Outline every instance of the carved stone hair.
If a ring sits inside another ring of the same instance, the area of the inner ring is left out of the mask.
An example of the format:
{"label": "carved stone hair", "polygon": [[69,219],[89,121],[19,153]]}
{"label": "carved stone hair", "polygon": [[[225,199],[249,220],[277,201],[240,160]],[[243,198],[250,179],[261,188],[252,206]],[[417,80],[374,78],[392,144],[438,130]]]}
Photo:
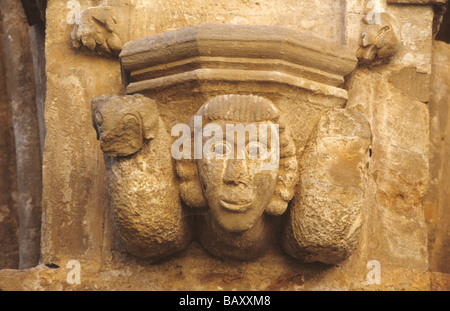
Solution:
{"label": "carved stone hair", "polygon": [[199,110],[196,114],[196,116],[202,116],[205,124],[209,121],[220,120],[239,122],[253,122],[270,121],[277,122],[280,115],[278,109],[268,100],[259,96],[247,95],[233,95],[226,95],[218,96],[210,100],[204,105]]}
{"label": "carved stone hair", "polygon": [[[270,121],[279,125],[280,155],[278,180],[272,196],[265,210],[265,214],[276,215],[280,215],[284,213],[290,200],[294,195],[294,189],[298,179],[298,171],[295,146],[290,134],[283,121],[278,110],[271,101],[260,96],[248,95],[238,95],[233,94],[217,96],[210,100],[199,109],[195,116],[201,116],[203,126],[209,122],[217,120],[221,120],[237,122],[255,122]],[[180,193],[181,197],[186,204],[192,207],[207,207],[206,201],[203,195],[197,169],[196,160],[188,159],[177,160],[176,170],[181,181],[180,188]],[[193,117],[190,122],[190,124],[193,134]]]}

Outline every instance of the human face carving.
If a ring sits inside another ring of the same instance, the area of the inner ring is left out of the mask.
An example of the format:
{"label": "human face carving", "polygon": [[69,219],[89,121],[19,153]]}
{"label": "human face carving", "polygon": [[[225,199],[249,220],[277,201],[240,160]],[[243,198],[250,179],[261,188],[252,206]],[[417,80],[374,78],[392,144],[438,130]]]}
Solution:
{"label": "human face carving", "polygon": [[[269,125],[273,123],[267,122],[256,123],[257,135],[246,135],[244,146],[239,146],[239,141],[235,139],[234,135],[227,135],[213,144],[211,152],[223,151],[218,156],[207,157],[197,160],[198,169],[204,195],[209,207],[210,215],[214,221],[224,229],[233,232],[240,232],[245,231],[253,227],[261,217],[273,193],[278,178],[278,167],[271,169],[264,169],[264,162],[270,161],[270,157],[266,158],[260,154],[251,157],[251,150],[259,146],[266,147],[269,151],[279,146],[271,146],[270,133],[260,131],[258,124],[263,123]],[[219,125],[226,134],[226,124],[238,124],[230,121],[217,121],[213,123]],[[203,137],[204,145],[208,138]],[[234,152],[233,157],[230,152]]]}

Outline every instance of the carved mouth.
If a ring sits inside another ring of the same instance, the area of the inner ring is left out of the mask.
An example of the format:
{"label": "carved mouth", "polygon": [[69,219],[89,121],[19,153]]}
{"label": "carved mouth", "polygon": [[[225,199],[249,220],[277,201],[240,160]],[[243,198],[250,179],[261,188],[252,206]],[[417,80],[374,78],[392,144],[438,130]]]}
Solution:
{"label": "carved mouth", "polygon": [[220,201],[220,205],[224,208],[231,211],[235,212],[242,213],[246,211],[250,208],[252,202],[239,203],[235,203],[224,201],[222,198]]}

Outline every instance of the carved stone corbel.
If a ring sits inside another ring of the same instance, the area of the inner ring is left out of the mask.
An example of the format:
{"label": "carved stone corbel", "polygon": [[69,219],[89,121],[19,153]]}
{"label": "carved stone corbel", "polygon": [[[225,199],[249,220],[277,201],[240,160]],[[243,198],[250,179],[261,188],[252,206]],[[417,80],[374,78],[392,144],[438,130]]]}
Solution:
{"label": "carved stone corbel", "polygon": [[129,14],[127,6],[97,6],[95,7],[89,7],[79,12],[79,18],[74,20],[74,27],[71,33],[71,39],[73,47],[77,49],[83,49],[97,54],[101,56],[113,56],[117,57],[122,49],[124,43],[128,40],[127,27],[123,26],[128,24]]}
{"label": "carved stone corbel", "polygon": [[96,131],[100,146],[104,154],[104,160],[108,175],[108,185],[111,198],[114,219],[123,243],[128,251],[135,256],[152,259],[160,259],[168,256],[184,248],[189,242],[191,238],[186,216],[179,199],[177,187],[175,183],[174,165],[170,156],[170,147],[171,138],[165,130],[164,123],[160,118],[155,102],[150,99],[138,94],[125,96],[107,95],[100,96],[92,101],[92,123]]}
{"label": "carved stone corbel", "polygon": [[357,51],[357,57],[360,65],[371,66],[375,66],[388,63],[397,53],[400,46],[400,41],[399,36],[395,28],[395,19],[393,15],[384,12],[379,13],[379,21],[374,20],[368,21],[366,17],[362,20],[366,25],[363,29],[361,36],[361,41],[360,46]]}
{"label": "carved stone corbel", "polygon": [[[248,260],[261,256],[275,243],[281,243],[288,254],[304,261],[340,262],[352,254],[359,240],[359,230],[362,224],[361,208],[364,203],[364,179],[371,137],[369,124],[360,113],[344,109],[348,93],[342,88],[344,77],[355,69],[357,60],[350,50],[342,46],[292,30],[278,27],[227,25],[193,26],[126,43],[120,55],[123,81],[127,95],[99,97],[92,102],[93,123],[104,152],[115,219],[123,240],[130,252],[140,257],[162,258],[184,248],[192,235],[210,254],[229,259]],[[245,129],[243,141],[228,140],[228,126]],[[187,131],[179,139],[169,136],[179,134],[179,128]],[[278,129],[274,132],[264,132],[268,127]],[[158,131],[153,130],[158,120]],[[257,136],[251,136],[252,127]],[[267,153],[254,153],[264,149]]]}

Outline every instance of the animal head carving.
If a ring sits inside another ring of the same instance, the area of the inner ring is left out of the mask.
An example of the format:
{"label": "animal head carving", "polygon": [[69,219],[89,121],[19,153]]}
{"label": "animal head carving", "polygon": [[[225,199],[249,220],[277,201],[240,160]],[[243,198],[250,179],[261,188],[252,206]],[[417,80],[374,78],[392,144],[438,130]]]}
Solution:
{"label": "animal head carving", "polygon": [[394,55],[398,52],[400,45],[400,40],[395,29],[396,19],[390,14],[384,12],[380,14],[380,23],[371,23],[366,19],[363,20],[366,25],[361,34],[361,43],[359,48],[357,51],[357,57],[360,65],[364,65],[375,66],[389,62]]}
{"label": "animal head carving", "polygon": [[127,156],[136,153],[142,146],[145,140],[153,139],[157,132],[159,116],[156,105],[154,101],[142,95],[138,94],[136,95],[123,96],[111,95],[103,95],[92,100],[91,105],[92,123],[97,133],[97,138],[100,142],[100,146],[103,152],[109,156]]}

